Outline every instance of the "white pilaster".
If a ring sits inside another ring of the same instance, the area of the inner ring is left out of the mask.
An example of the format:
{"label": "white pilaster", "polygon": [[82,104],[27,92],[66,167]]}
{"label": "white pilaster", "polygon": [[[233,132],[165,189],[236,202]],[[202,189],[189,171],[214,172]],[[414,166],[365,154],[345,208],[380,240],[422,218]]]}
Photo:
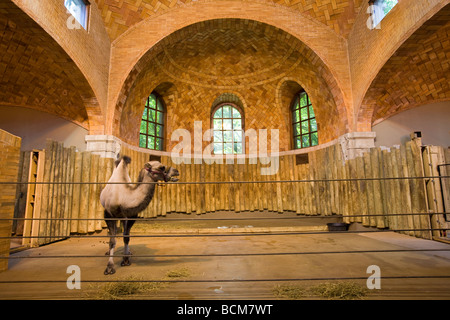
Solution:
{"label": "white pilaster", "polygon": [[115,136],[109,135],[87,135],[85,138],[87,145],[86,151],[89,151],[94,154],[97,154],[104,158],[111,158],[116,159],[120,151],[121,147],[121,143],[120,139],[116,138]]}
{"label": "white pilaster", "polygon": [[344,156],[344,160],[348,160],[356,158],[362,156],[366,152],[375,147],[375,142],[376,132],[350,132],[352,133],[347,133],[338,138],[338,140],[342,148],[342,151]]}

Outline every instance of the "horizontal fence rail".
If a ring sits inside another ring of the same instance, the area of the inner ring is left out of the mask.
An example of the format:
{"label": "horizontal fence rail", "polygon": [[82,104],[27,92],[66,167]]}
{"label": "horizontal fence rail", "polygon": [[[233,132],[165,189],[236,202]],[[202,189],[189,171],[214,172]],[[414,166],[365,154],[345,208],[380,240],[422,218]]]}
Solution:
{"label": "horizontal fence rail", "polygon": [[[175,279],[177,280],[171,279],[149,280],[144,279],[142,280],[129,280],[125,279],[109,280],[90,279],[86,280],[81,280],[82,283],[157,283],[228,283],[251,282],[288,282],[311,281],[331,281],[354,280],[367,280],[367,277],[312,277],[310,278],[294,278],[248,279]],[[423,275],[411,276],[399,275],[397,276],[383,276],[382,279],[450,279],[450,275]],[[9,284],[23,284],[40,283],[44,284],[57,283],[67,283],[67,280],[61,280],[50,279],[46,280],[9,280],[1,281],[0,283]]]}
{"label": "horizontal fence rail", "polygon": [[[450,176],[425,176],[423,177],[387,177],[365,178],[356,178],[334,179],[319,179],[297,180],[275,180],[253,181],[202,181],[184,182],[186,181],[169,182],[165,183],[160,181],[156,182],[139,182],[139,184],[147,184],[151,185],[154,184],[163,186],[180,185],[191,185],[204,184],[208,185],[221,184],[254,184],[277,183],[298,183],[343,182],[366,181],[402,180],[426,180],[433,179],[450,178]],[[19,182],[16,181],[12,182],[0,182],[0,185],[11,184],[15,185],[19,184],[54,185],[63,185],[67,184],[76,185],[104,185],[108,184],[117,185],[130,185],[137,184],[137,182],[35,182],[31,181],[25,182]]]}

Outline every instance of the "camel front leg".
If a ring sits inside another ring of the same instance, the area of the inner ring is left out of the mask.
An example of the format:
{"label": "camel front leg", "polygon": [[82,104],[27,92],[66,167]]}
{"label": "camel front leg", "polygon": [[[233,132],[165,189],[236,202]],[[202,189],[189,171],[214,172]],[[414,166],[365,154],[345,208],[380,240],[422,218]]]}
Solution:
{"label": "camel front leg", "polygon": [[122,266],[127,266],[131,265],[130,256],[131,256],[131,252],[129,248],[129,246],[130,236],[129,238],[131,228],[135,222],[135,220],[124,220],[123,223],[123,233],[124,251],[123,255],[124,255],[121,265]]}
{"label": "camel front leg", "polygon": [[[114,256],[114,251],[116,243],[116,241],[117,225],[116,220],[106,220],[106,224],[107,224],[110,237],[109,248],[109,252],[108,250],[107,255],[109,255],[109,259],[107,265],[107,266],[104,272],[105,275],[114,274],[115,272],[113,256]],[[106,210],[105,212],[105,218],[106,216]]]}

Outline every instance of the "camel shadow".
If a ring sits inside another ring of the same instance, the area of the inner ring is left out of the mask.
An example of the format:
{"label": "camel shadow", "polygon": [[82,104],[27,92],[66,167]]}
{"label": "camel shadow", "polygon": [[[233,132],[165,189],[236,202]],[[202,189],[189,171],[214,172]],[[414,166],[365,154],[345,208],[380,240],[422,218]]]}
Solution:
{"label": "camel shadow", "polygon": [[[132,265],[141,266],[156,266],[154,265],[163,266],[175,265],[177,264],[191,262],[203,262],[209,260],[207,257],[169,257],[153,257],[156,255],[164,255],[165,253],[155,249],[151,248],[145,244],[137,244],[133,245],[129,245],[132,253],[131,260],[132,258]],[[116,253],[121,256],[124,252],[124,245],[117,247]]]}

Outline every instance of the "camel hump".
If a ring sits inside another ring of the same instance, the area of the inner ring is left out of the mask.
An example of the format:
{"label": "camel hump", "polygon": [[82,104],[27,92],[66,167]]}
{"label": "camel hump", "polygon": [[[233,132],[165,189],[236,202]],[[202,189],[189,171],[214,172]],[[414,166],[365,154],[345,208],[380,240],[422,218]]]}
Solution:
{"label": "camel hump", "polygon": [[122,158],[124,161],[126,165],[127,163],[127,165],[131,163],[131,158],[128,156],[124,155]]}
{"label": "camel hump", "polygon": [[115,161],[115,167],[117,167],[122,160],[124,161],[126,165],[130,164],[131,162],[131,158],[128,156],[125,155]]}

